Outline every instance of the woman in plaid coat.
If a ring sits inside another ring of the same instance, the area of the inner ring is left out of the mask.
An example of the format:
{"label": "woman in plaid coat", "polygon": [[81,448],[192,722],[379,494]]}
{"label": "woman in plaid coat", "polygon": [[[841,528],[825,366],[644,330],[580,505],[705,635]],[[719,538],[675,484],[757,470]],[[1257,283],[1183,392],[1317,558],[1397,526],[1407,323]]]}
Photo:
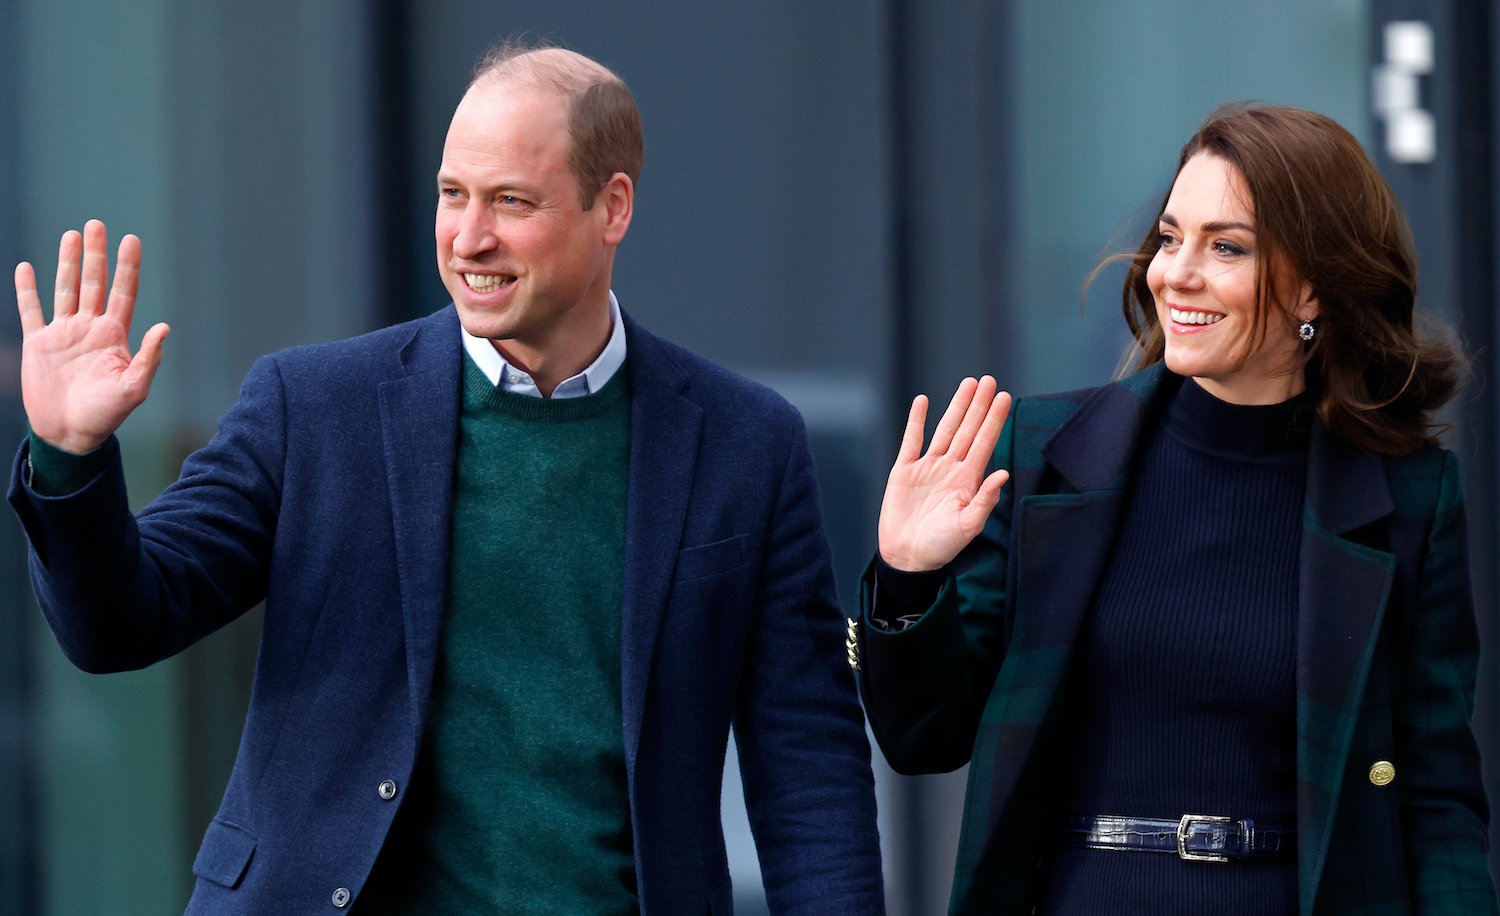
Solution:
{"label": "woman in plaid coat", "polygon": [[1487,811],[1470,723],[1478,643],[1469,589],[1462,503],[1454,456],[1435,444],[1433,412],[1452,397],[1465,365],[1455,346],[1416,329],[1414,259],[1395,197],[1353,137],[1328,118],[1296,109],[1240,105],[1215,111],[1185,147],[1157,223],[1132,258],[1123,301],[1135,344],[1135,374],[1100,388],[1011,403],[990,378],[964,380],[924,452],[925,397],[916,398],[881,509],[878,557],[864,580],[862,620],[851,622],[851,650],[875,735],[895,770],[913,774],[971,767],[951,909],[953,914],[1242,911],[1256,913],[1496,913],[1485,854]]}

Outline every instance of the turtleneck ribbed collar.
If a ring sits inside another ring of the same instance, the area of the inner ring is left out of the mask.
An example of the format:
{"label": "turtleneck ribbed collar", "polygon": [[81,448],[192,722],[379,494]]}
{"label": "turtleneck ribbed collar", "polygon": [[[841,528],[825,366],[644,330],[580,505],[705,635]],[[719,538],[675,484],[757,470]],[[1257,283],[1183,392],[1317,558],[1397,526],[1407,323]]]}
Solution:
{"label": "turtleneck ribbed collar", "polygon": [[1217,399],[1195,381],[1168,374],[1162,384],[1175,384],[1177,390],[1170,395],[1165,410],[1164,423],[1166,430],[1189,447],[1233,459],[1274,462],[1300,462],[1305,460],[1313,413],[1311,402],[1306,392],[1276,405],[1236,405]]}

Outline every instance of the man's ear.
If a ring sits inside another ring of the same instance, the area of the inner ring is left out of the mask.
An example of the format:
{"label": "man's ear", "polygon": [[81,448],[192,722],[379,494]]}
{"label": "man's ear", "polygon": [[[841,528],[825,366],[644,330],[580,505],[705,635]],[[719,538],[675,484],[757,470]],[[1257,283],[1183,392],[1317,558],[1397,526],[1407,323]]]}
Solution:
{"label": "man's ear", "polygon": [[596,196],[594,206],[603,208],[604,224],[604,240],[606,244],[617,245],[622,241],[629,227],[633,212],[634,187],[631,178],[622,172],[615,172]]}

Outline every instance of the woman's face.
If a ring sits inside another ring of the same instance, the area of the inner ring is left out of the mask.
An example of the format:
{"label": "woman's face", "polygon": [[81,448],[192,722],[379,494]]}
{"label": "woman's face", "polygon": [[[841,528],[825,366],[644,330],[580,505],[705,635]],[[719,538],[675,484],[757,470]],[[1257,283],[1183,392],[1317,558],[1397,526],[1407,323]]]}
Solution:
{"label": "woman's face", "polygon": [[1282,402],[1303,390],[1302,373],[1294,370],[1300,345],[1295,323],[1315,317],[1318,308],[1306,284],[1292,277],[1277,293],[1297,321],[1288,321],[1272,307],[1264,340],[1254,349],[1257,273],[1255,216],[1249,193],[1237,169],[1224,158],[1202,151],[1190,158],[1179,172],[1159,223],[1160,246],[1146,274],[1165,339],[1165,361],[1171,372],[1195,378],[1203,388],[1222,400],[1238,404],[1269,404]]}

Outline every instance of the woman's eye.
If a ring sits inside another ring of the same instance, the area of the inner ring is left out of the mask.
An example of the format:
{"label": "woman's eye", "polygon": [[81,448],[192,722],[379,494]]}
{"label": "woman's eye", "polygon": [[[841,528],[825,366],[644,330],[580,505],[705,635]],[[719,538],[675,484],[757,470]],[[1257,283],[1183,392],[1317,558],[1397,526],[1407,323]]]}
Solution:
{"label": "woman's eye", "polygon": [[1214,250],[1220,254],[1232,256],[1238,256],[1246,253],[1245,249],[1240,246],[1228,241],[1220,241],[1213,244]]}
{"label": "woman's eye", "polygon": [[1157,243],[1159,247],[1166,247],[1172,244],[1176,241],[1175,237],[1169,232],[1159,232],[1157,236]]}

